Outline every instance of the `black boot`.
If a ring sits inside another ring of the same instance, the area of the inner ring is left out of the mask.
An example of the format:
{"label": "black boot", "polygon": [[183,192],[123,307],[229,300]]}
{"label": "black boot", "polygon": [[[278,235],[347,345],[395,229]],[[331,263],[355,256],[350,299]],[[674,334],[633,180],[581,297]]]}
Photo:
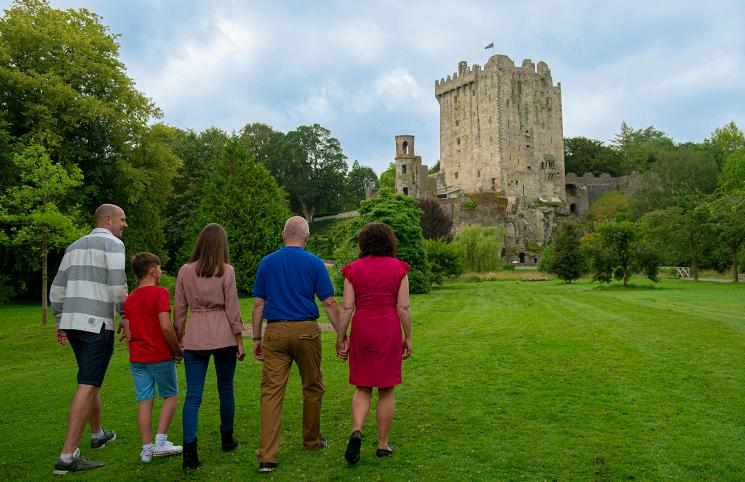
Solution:
{"label": "black boot", "polygon": [[221,431],[222,451],[227,452],[233,451],[238,447],[238,443],[233,437],[233,428],[225,431]]}
{"label": "black boot", "polygon": [[183,462],[182,466],[184,470],[190,469],[194,469],[198,468],[201,464],[198,457],[197,442],[196,437],[192,442],[188,443],[184,442],[183,447]]}

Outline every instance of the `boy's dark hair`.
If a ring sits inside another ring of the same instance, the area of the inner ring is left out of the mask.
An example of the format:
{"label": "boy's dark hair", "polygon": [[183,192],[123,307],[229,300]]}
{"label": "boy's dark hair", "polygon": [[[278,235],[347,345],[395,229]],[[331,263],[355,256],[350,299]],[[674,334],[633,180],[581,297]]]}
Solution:
{"label": "boy's dark hair", "polygon": [[373,222],[364,226],[359,233],[358,240],[360,251],[360,257],[371,256],[383,256],[394,257],[397,249],[398,241],[394,233],[388,225],[378,222]]}
{"label": "boy's dark hair", "polygon": [[157,255],[147,252],[142,252],[133,256],[130,261],[132,270],[137,278],[140,279],[144,278],[148,273],[151,268],[161,266],[161,261]]}

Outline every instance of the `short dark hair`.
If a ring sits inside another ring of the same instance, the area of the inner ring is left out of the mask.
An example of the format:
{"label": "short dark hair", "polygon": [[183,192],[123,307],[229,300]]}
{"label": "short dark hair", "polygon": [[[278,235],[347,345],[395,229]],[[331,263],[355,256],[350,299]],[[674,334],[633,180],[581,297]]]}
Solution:
{"label": "short dark hair", "polygon": [[158,256],[149,252],[142,252],[133,256],[130,261],[132,269],[137,278],[140,279],[144,278],[148,273],[151,268],[161,266],[161,262]]}
{"label": "short dark hair", "polygon": [[384,223],[374,222],[366,225],[361,229],[358,236],[358,240],[360,251],[360,257],[369,256],[386,256],[393,257],[397,251],[398,241],[392,229]]}

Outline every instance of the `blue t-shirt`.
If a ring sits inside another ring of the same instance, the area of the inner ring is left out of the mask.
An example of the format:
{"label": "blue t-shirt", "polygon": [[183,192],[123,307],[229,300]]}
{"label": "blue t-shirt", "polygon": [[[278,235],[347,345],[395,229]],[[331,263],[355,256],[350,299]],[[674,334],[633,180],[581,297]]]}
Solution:
{"label": "blue t-shirt", "polygon": [[253,296],[266,300],[264,318],[268,320],[303,320],[319,318],[319,311],[314,299],[315,294],[321,301],[334,295],[334,289],[322,259],[300,247],[285,246],[263,258],[260,262],[252,292]]}

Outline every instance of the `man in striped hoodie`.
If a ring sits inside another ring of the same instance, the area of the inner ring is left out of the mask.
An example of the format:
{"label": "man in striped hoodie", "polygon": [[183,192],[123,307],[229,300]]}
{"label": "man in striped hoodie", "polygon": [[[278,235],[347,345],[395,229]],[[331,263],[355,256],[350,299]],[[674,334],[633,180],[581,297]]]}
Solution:
{"label": "man in striped hoodie", "polygon": [[77,382],[78,386],[69,411],[67,431],[61,456],[55,463],[53,473],[58,474],[97,468],[104,465],[100,462],[89,460],[80,455],[78,444],[86,423],[90,423],[92,436],[91,449],[102,448],[117,437],[114,432],[104,430],[101,424],[101,403],[99,391],[113,352],[115,321],[115,312],[122,314],[124,302],[127,296],[127,286],[125,270],[125,247],[120,238],[127,227],[125,212],[117,206],[103,203],[95,212],[96,229],[68,246],[50,290],[51,307],[56,320],[56,337],[61,346],[69,342],[74,352],[78,366]]}

